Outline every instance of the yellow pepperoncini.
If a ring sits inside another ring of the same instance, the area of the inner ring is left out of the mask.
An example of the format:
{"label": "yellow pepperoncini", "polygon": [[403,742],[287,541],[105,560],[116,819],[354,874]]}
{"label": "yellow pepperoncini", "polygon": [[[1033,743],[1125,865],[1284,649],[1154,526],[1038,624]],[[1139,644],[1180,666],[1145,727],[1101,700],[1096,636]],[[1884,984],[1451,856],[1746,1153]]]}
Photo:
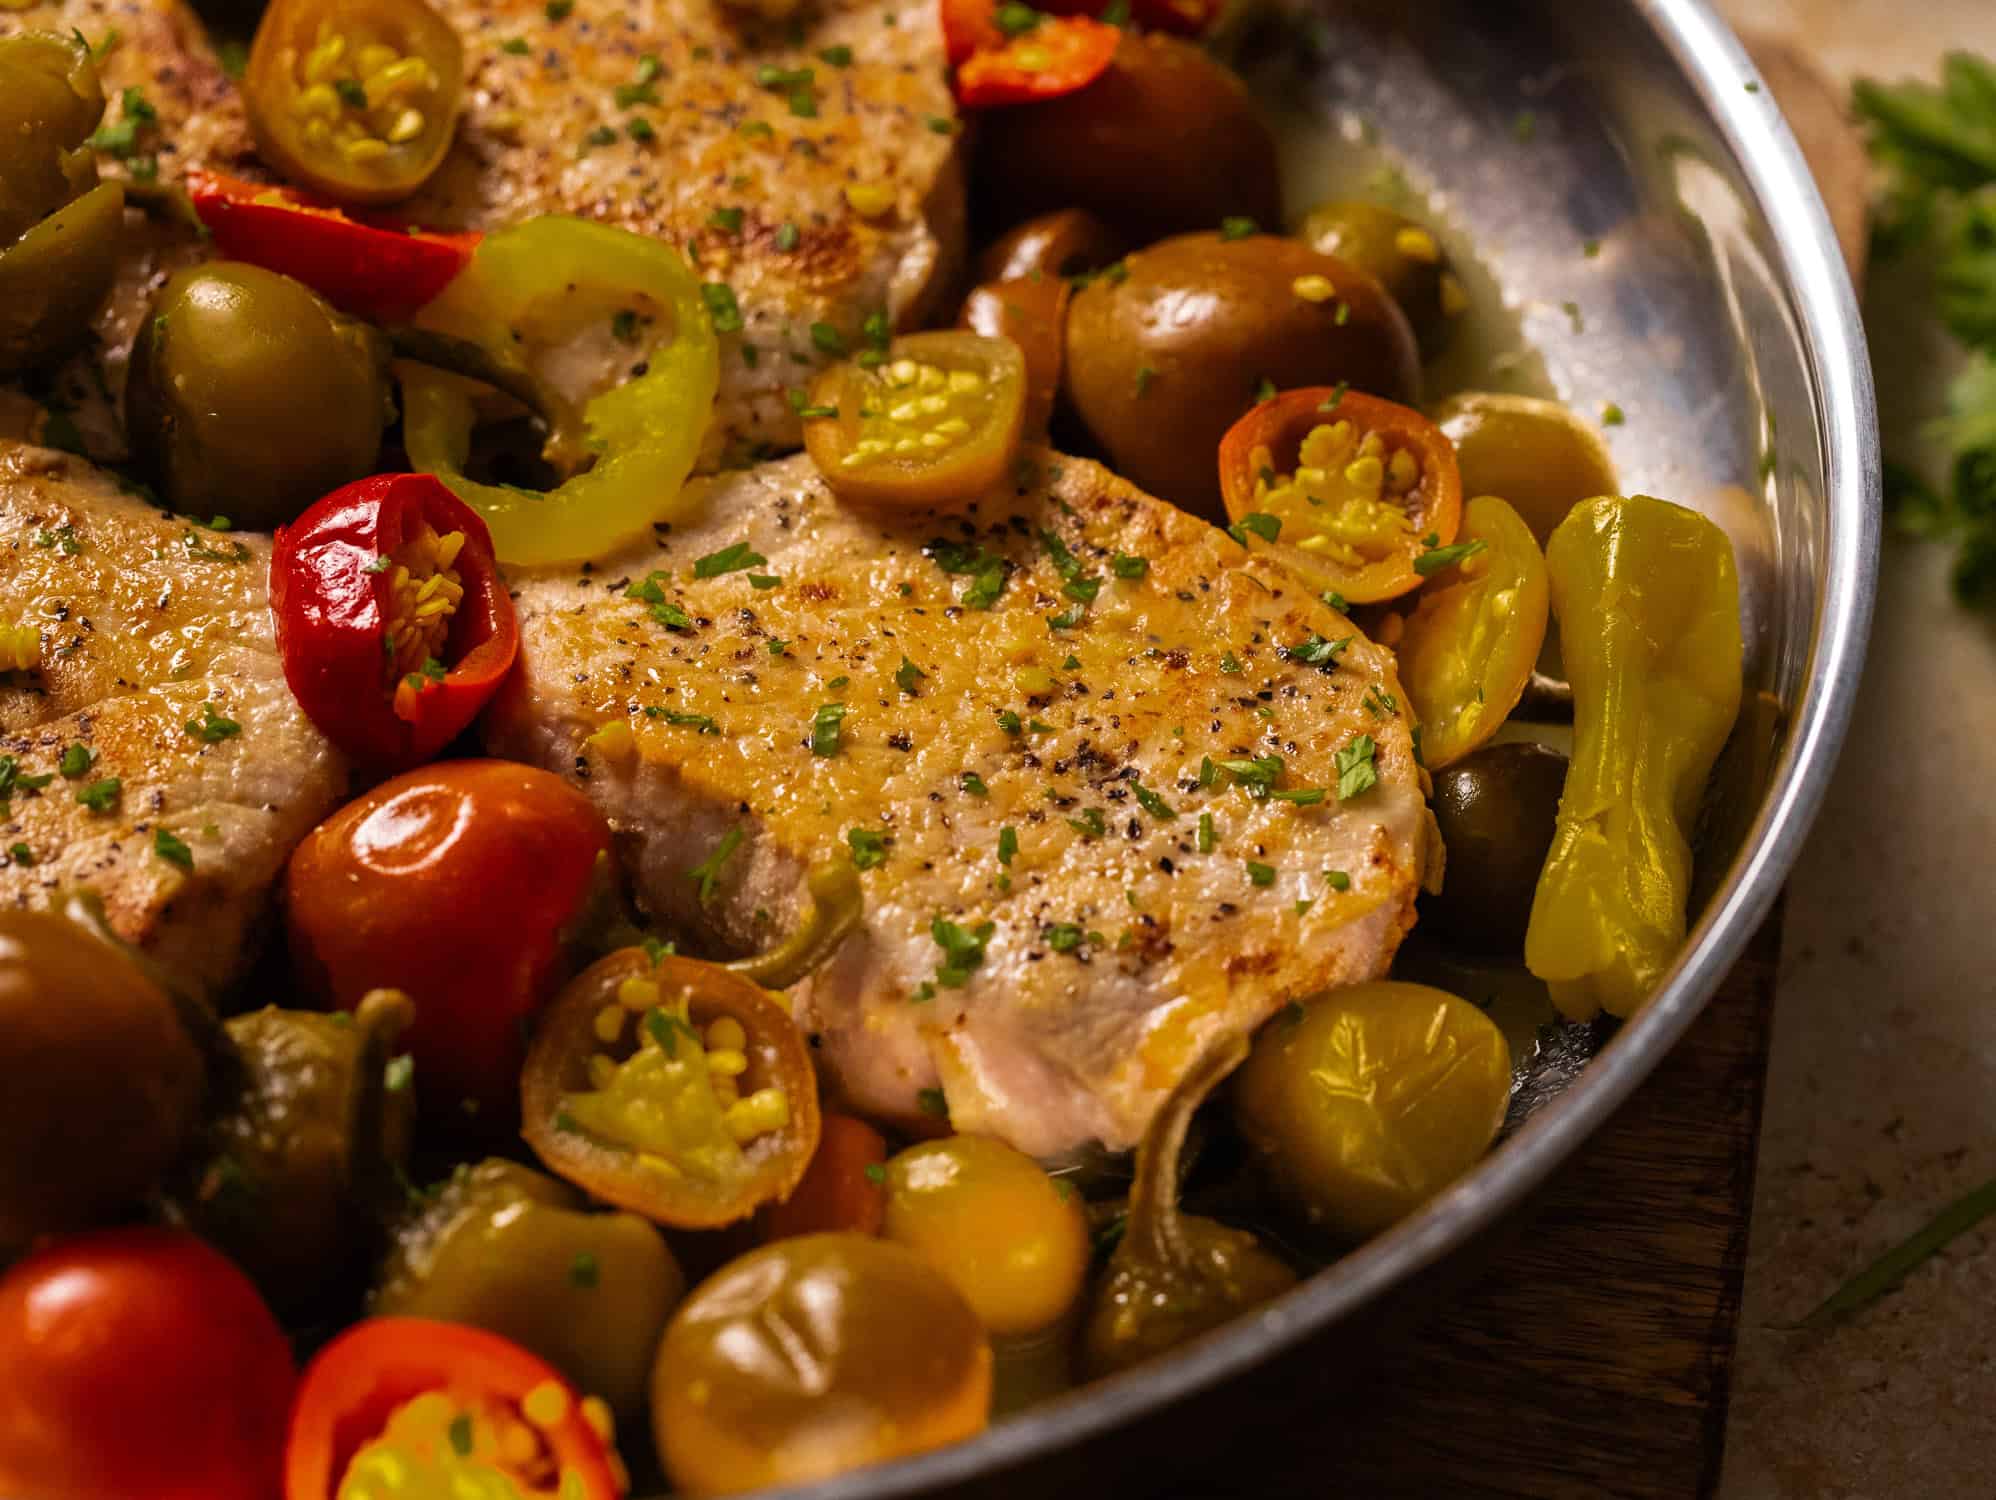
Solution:
{"label": "yellow pepperoncini", "polygon": [[[673,248],[631,232],[567,216],[549,215],[524,221],[483,239],[469,266],[418,317],[421,327],[481,346],[502,363],[528,362],[547,386],[585,385],[559,394],[580,404],[593,465],[545,492],[476,481],[465,475],[476,417],[472,387],[422,365],[401,366],[406,446],[415,468],[434,473],[485,517],[501,562],[542,566],[596,557],[654,524],[674,517],[708,424],[719,380],[718,342],[697,279]],[[622,382],[607,384],[590,373],[607,371]],[[558,378],[555,371],[581,372],[578,380]]]}
{"label": "yellow pepperoncini", "polygon": [[1583,502],[1553,533],[1546,553],[1551,595],[1574,699],[1574,746],[1551,850],[1537,889],[1526,941],[1527,967],[1547,983],[1560,1012],[1574,1019],[1635,1013],[1674,959],[1685,935],[1691,855],[1688,839],[1707,777],[1734,723],[1741,695],[1743,651],[1735,560],[1729,539],[1713,522],[1692,511],[1651,497],[1610,497]]}

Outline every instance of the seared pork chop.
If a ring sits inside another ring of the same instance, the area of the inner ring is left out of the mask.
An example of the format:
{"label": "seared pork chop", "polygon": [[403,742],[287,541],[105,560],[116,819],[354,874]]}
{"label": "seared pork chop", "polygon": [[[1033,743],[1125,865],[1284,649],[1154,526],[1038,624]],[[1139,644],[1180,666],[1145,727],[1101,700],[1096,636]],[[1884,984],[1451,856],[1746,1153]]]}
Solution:
{"label": "seared pork chop", "polygon": [[[715,0],[579,0],[557,21],[542,0],[435,0],[464,42],[467,92],[456,144],[436,178],[398,212],[432,227],[491,230],[540,213],[582,214],[679,245],[706,281],[731,289],[744,326],[723,336],[722,386],[706,457],[708,465],[799,446],[799,421],[785,394],[826,358],[827,329],[857,347],[870,317],[910,327],[932,311],[962,252],[964,193],[937,6],[888,0],[832,0],[802,12],[796,24],[745,21]],[[81,31],[92,43],[117,35],[101,67],[113,122],[123,116],[122,89],[137,88],[159,118],[138,140],[166,183],[199,165],[253,178],[261,174],[238,95],[181,0],[46,0],[0,15],[0,35],[27,26]],[[96,328],[101,347],[75,364],[56,385],[100,459],[122,458],[122,439],[101,412],[113,411],[142,307],[163,276],[158,235],[146,234]],[[23,436],[28,424],[0,405],[0,431]],[[175,259],[192,253],[187,237],[167,235]]]}
{"label": "seared pork chop", "polygon": [[571,776],[613,821],[643,899],[658,916],[724,950],[765,947],[794,919],[805,867],[849,848],[859,855],[867,905],[861,928],[794,996],[830,1080],[856,1109],[906,1117],[946,1107],[956,1128],[994,1134],[1043,1156],[1096,1140],[1116,1149],[1132,1145],[1178,1075],[1216,1032],[1257,1024],[1290,999],[1383,973],[1407,927],[1429,852],[1422,786],[1392,659],[1280,570],[1205,523],[1136,490],[1093,463],[1035,452],[1011,486],[958,515],[870,516],[840,505],[804,456],[705,482],[697,519],[589,568],[517,578],[525,666],[487,721],[491,748]]}
{"label": "seared pork chop", "polygon": [[38,634],[37,667],[0,674],[0,903],[35,907],[60,888],[95,888],[120,934],[212,995],[240,971],[273,883],[296,841],[332,807],[347,785],[344,762],[304,716],[283,680],[267,606],[268,539],[215,532],[157,512],[75,456],[0,440],[0,624]]}

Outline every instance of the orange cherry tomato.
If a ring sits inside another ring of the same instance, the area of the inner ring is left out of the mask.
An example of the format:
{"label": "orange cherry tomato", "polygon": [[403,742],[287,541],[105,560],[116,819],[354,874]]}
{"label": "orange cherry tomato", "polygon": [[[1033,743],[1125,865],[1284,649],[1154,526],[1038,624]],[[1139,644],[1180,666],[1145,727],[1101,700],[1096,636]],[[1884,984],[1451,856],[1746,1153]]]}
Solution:
{"label": "orange cherry tomato", "polygon": [[285,1336],[250,1282],[231,1262],[187,1230],[140,1226],[54,1240],[14,1264],[0,1280],[0,1494],[38,1500],[266,1500],[276,1491],[295,1370]]}
{"label": "orange cherry tomato", "polygon": [[870,1235],[881,1232],[886,1208],[886,1143],[879,1131],[850,1115],[828,1114],[823,1117],[819,1145],[798,1185],[785,1200],[767,1206],[759,1216],[764,1239],[773,1240],[816,1233],[844,1231]]}
{"label": "orange cherry tomato", "polygon": [[1246,545],[1265,547],[1314,588],[1353,604],[1380,602],[1410,592],[1423,582],[1416,562],[1423,554],[1453,542],[1462,516],[1461,485],[1453,448],[1439,429],[1412,408],[1345,388],[1314,387],[1287,391],[1257,405],[1225,434],[1219,449],[1219,479],[1233,534]]}
{"label": "orange cherry tomato", "polygon": [[402,1491],[429,1494],[527,1492],[585,1500],[618,1500],[628,1487],[613,1447],[613,1421],[606,1405],[578,1394],[549,1364],[505,1338],[473,1327],[418,1318],[384,1317],[357,1323],[321,1350],[305,1371],[292,1415],[284,1461],[284,1500],[335,1500],[357,1476],[369,1495]]}
{"label": "orange cherry tomato", "polygon": [[332,1005],[351,1010],[375,987],[399,988],[413,999],[417,1016],[404,1042],[414,1057],[417,1097],[432,1120],[467,1116],[504,1125],[514,1117],[526,1025],[559,984],[569,953],[570,930],[594,889],[610,829],[588,800],[552,773],[509,762],[470,760],[434,763],[384,782],[319,824],[293,854],[285,878],[292,964],[306,990]]}
{"label": "orange cherry tomato", "polygon": [[630,948],[606,956],[577,976],[551,1005],[536,1031],[520,1082],[524,1136],[546,1167],[599,1198],[677,1228],[704,1229],[727,1225],[794,1191],[819,1144],[821,1127],[815,1074],[804,1037],[783,1007],[756,983],[717,964]]}
{"label": "orange cherry tomato", "polygon": [[1486,496],[1469,501],[1455,545],[1419,560],[1431,574],[1396,648],[1400,675],[1422,729],[1424,759],[1431,770],[1446,767],[1486,742],[1515,708],[1527,686],[1544,641],[1550,607],[1546,562],[1526,521],[1503,500]]}

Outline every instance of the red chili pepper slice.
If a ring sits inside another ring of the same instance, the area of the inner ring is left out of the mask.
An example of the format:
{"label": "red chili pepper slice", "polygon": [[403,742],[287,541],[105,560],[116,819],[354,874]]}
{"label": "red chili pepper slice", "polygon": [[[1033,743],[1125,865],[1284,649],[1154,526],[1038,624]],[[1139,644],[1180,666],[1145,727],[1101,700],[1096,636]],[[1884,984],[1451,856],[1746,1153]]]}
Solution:
{"label": "red chili pepper slice", "polygon": [[518,623],[484,521],[433,475],[392,473],[354,482],[322,498],[277,534],[271,567],[271,602],[286,680],[309,717],[334,743],[372,772],[400,770],[432,757],[463,730],[493,695],[518,653]]}
{"label": "red chili pepper slice", "polygon": [[956,80],[959,102],[972,109],[1029,103],[1072,93],[1098,78],[1112,61],[1123,32],[1117,27],[1076,15],[1042,17],[1035,25],[994,47],[981,46],[958,67]]}
{"label": "red chili pepper slice", "polygon": [[[1223,0],[1132,0],[1130,15],[1143,29],[1165,31],[1188,37],[1202,35],[1218,17],[1224,7]],[[1040,0],[1039,8],[1056,15],[1079,14],[1099,18],[1109,10],[1109,0]]]}
{"label": "red chili pepper slice", "polygon": [[481,235],[425,232],[386,220],[358,218],[295,189],[252,183],[197,169],[188,174],[188,189],[197,213],[224,255],[293,277],[316,290],[345,312],[374,321],[404,321],[440,293],[467,263]]}
{"label": "red chili pepper slice", "polygon": [[423,1493],[446,1493],[453,1469],[502,1474],[518,1488],[591,1500],[619,1500],[628,1486],[613,1448],[611,1415],[602,1402],[583,1398],[547,1363],[510,1341],[477,1328],[417,1318],[387,1317],[362,1320],[323,1348],[305,1371],[293,1406],[285,1459],[285,1500],[334,1500],[353,1465],[374,1460],[433,1481]]}

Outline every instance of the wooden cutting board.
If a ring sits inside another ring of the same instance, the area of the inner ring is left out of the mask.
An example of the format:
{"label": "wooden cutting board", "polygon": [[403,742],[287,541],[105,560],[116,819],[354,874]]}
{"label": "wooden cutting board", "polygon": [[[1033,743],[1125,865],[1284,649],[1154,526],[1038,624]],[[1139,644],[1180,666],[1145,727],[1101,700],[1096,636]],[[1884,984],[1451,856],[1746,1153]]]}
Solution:
{"label": "wooden cutting board", "polygon": [[1296,1389],[1285,1441],[1187,1478],[1168,1492],[1179,1500],[1514,1500],[1697,1500],[1716,1488],[1743,1274],[1779,945],[1777,912],[1682,1042],[1552,1187],[1524,1231],[1493,1259],[1486,1274],[1368,1372],[1360,1395],[1328,1371],[1323,1389]]}

